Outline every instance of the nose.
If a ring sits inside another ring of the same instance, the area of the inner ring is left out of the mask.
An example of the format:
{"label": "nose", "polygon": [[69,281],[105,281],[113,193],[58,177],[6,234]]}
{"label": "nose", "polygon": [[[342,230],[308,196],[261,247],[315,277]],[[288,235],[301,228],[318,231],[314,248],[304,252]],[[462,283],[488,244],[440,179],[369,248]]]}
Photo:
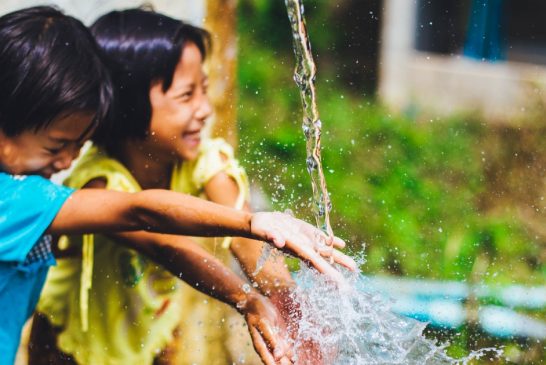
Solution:
{"label": "nose", "polygon": [[201,121],[205,121],[212,113],[212,106],[209,99],[208,95],[204,94],[201,99],[198,107],[195,113],[195,117]]}
{"label": "nose", "polygon": [[63,156],[58,158],[54,161],[53,166],[56,171],[59,171],[64,170],[69,168],[71,164],[73,159],[67,154],[63,154]]}
{"label": "nose", "polygon": [[60,152],[57,159],[53,162],[53,166],[56,171],[59,171],[67,169],[71,166],[72,161],[78,157],[80,150],[79,146],[75,146],[73,147],[64,149],[61,153]]}

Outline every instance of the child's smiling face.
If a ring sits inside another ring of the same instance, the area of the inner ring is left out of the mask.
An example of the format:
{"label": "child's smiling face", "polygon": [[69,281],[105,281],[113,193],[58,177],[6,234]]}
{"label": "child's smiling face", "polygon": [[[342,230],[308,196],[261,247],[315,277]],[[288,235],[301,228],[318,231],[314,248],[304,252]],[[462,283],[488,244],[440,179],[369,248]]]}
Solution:
{"label": "child's smiling face", "polygon": [[6,172],[18,175],[39,175],[48,178],[54,173],[68,168],[78,155],[83,143],[90,137],[94,129],[92,113],[81,113],[68,114],[55,120],[47,127],[36,131],[32,130],[25,131],[15,136],[6,136],[0,129],[0,168]]}
{"label": "child's smiling face", "polygon": [[203,71],[202,56],[197,46],[192,43],[188,43],[183,50],[181,59],[175,69],[171,86],[167,91],[163,92],[162,83],[158,82],[151,86],[149,95],[152,108],[152,113],[150,125],[149,142],[153,143],[154,149],[164,155],[185,160],[196,159],[201,138],[201,132],[206,120],[210,116],[212,109],[206,93],[207,85],[207,77]]}

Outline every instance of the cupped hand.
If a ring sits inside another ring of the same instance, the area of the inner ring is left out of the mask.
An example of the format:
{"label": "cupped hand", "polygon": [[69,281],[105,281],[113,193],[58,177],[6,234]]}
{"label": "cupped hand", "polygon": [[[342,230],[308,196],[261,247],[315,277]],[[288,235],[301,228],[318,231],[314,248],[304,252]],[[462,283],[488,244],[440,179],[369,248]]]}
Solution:
{"label": "cupped hand", "polygon": [[284,213],[276,212],[271,213],[267,212],[263,212],[253,214],[251,222],[251,232],[258,239],[271,243],[281,250],[299,258],[322,273],[327,275],[339,283],[344,283],[343,277],[325,258],[333,258],[333,261],[353,271],[357,270],[357,265],[350,257],[335,249],[345,247],[345,242],[339,238],[335,237],[331,240],[325,233],[310,224]]}
{"label": "cupped hand", "polygon": [[244,316],[247,323],[254,347],[256,351],[266,365],[288,365],[292,364],[292,349],[288,341],[289,337],[286,325],[281,315],[267,298],[258,293],[252,292],[248,294],[245,302],[238,306],[239,309]]}

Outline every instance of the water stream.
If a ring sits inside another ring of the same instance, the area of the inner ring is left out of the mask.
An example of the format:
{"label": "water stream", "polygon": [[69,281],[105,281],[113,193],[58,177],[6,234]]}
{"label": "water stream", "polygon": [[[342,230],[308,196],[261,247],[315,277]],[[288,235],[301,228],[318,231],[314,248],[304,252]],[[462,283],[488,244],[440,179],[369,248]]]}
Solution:
{"label": "water stream", "polygon": [[[343,272],[349,284],[348,288],[340,289],[312,269],[303,267],[295,275],[298,286],[291,295],[298,308],[293,314],[293,326],[291,330],[295,335],[293,344],[297,354],[296,364],[353,365],[422,365],[467,364],[470,360],[487,356],[498,357],[500,352],[495,349],[484,349],[473,353],[463,359],[453,359],[446,354],[444,346],[424,337],[423,332],[427,324],[394,314],[390,309],[391,304],[384,297],[364,292],[358,288],[366,284],[359,273]],[[302,0],[285,0],[292,31],[296,64],[294,79],[299,88],[303,106],[303,130],[306,138],[307,158],[307,169],[311,176],[315,217],[318,227],[322,229],[331,237],[332,231],[329,220],[329,213],[331,205],[322,169],[320,151],[321,123],[317,107],[314,82],[316,73],[316,67],[312,57],[310,44],[306,30]]]}
{"label": "water stream", "polygon": [[329,218],[331,207],[330,199],[326,184],[321,161],[321,122],[317,105],[315,87],[316,66],[312,56],[310,43],[307,34],[304,16],[303,5],[300,1],[285,0],[293,38],[293,46],[296,59],[296,66],[294,74],[294,79],[299,89],[303,107],[303,122],[302,127],[306,141],[307,157],[306,161],[307,169],[311,177],[311,181],[313,197],[313,210],[317,226],[326,232],[331,239],[333,234]]}

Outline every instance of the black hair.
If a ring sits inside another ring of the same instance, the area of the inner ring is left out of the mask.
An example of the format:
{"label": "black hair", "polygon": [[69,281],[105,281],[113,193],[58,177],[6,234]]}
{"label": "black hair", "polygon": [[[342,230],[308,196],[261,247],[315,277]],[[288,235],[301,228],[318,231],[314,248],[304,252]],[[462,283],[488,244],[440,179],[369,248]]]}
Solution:
{"label": "black hair", "polygon": [[91,26],[91,30],[102,52],[113,82],[116,102],[112,115],[112,123],[106,128],[99,129],[93,138],[94,142],[112,152],[124,141],[145,138],[148,132],[152,113],[149,92],[152,85],[157,82],[161,82],[163,91],[168,90],[171,85],[175,69],[181,57],[185,45],[189,42],[196,44],[204,60],[210,45],[210,36],[207,31],[161,14],[139,8],[120,11],[113,11],[101,17]]}
{"label": "black hair", "polygon": [[98,54],[97,45],[89,31],[80,21],[50,6],[39,6],[16,11],[0,17],[0,130],[10,137],[25,131],[45,128],[55,119],[73,112],[91,112],[94,116],[94,123],[100,123],[106,118],[112,98],[112,87],[108,73]]}

